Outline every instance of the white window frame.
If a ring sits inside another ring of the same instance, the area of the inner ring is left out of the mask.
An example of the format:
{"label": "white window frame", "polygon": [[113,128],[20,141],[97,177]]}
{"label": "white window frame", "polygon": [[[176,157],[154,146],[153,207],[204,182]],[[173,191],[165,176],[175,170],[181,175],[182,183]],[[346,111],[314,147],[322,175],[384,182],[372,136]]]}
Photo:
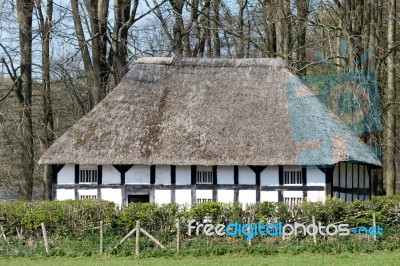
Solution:
{"label": "white window frame", "polygon": [[97,199],[97,195],[92,195],[94,194],[90,195],[79,195],[79,199],[81,200],[90,199]]}
{"label": "white window frame", "polygon": [[295,208],[293,207],[299,204],[302,203],[303,199],[302,197],[284,197],[283,200],[284,203],[288,205],[290,209]]}
{"label": "white window frame", "polygon": [[196,168],[196,184],[213,184],[213,172],[212,167],[207,167],[201,166]]}
{"label": "white window frame", "polygon": [[98,166],[96,165],[80,165],[79,168],[79,184],[98,184]]}
{"label": "white window frame", "polygon": [[297,167],[285,167],[283,173],[283,185],[286,186],[302,186],[303,184],[303,173],[301,168]]}
{"label": "white window frame", "polygon": [[212,202],[212,199],[206,198],[197,198],[196,200],[197,204],[199,204],[207,202]]}

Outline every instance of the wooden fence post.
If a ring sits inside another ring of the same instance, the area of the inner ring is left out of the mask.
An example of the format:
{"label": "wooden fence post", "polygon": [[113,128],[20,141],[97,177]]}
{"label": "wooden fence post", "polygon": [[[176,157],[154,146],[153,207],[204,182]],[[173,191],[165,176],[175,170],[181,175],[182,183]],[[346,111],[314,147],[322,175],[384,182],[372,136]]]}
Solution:
{"label": "wooden fence post", "polygon": [[[317,231],[313,236],[314,243],[317,244],[317,240],[316,237]],[[312,222],[315,226],[316,225],[315,222],[315,216],[312,216]]]}
{"label": "wooden fence post", "polygon": [[137,221],[136,224],[136,256],[139,256],[140,252],[139,242],[140,238],[140,221]]}
{"label": "wooden fence post", "polygon": [[376,225],[376,217],[374,212],[373,214],[373,225],[375,229],[374,241],[378,240],[377,239],[377,235],[376,237],[377,234]]}
{"label": "wooden fence post", "polygon": [[46,252],[48,255],[49,251],[49,248],[47,236],[46,229],[44,224],[42,221],[41,225],[43,236],[45,247]]}
{"label": "wooden fence post", "polygon": [[17,235],[20,240],[22,239],[21,235],[18,229],[18,227],[16,227],[16,229]]}
{"label": "wooden fence post", "polygon": [[6,242],[8,242],[5,234],[4,229],[2,225],[0,225],[1,232],[2,236]]}
{"label": "wooden fence post", "polygon": [[129,232],[117,245],[113,248],[113,250],[117,249],[119,245],[123,244],[132,234],[136,232],[136,228],[135,228]]}
{"label": "wooden fence post", "polygon": [[158,246],[163,249],[165,249],[165,246],[160,243],[156,238],[151,235],[145,230],[142,228],[140,228],[140,232],[141,232],[151,240]]}
{"label": "wooden fence post", "polygon": [[100,229],[99,227],[100,231],[100,248],[99,253],[102,254],[103,252],[103,221],[100,221]]}
{"label": "wooden fence post", "polygon": [[177,236],[176,249],[177,253],[179,253],[180,245],[180,223],[178,218],[176,222],[177,235],[176,238]]}

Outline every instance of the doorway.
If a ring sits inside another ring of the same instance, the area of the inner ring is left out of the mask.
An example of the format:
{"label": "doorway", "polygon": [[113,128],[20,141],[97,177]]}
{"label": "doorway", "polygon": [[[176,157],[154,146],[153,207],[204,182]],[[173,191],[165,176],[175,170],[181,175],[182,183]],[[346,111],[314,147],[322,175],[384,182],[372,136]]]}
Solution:
{"label": "doorway", "polygon": [[146,203],[150,202],[150,195],[148,194],[144,195],[128,195],[128,203]]}

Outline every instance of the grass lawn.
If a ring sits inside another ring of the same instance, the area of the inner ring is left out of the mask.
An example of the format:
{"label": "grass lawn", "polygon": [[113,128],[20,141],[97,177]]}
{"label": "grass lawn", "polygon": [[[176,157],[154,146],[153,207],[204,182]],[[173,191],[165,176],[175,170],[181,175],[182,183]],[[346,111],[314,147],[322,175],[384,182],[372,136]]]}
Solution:
{"label": "grass lawn", "polygon": [[247,255],[243,256],[228,255],[224,256],[208,257],[156,258],[148,258],[138,259],[134,257],[112,257],[100,256],[72,258],[60,257],[38,258],[14,258],[0,259],[0,266],[22,266],[35,265],[45,266],[49,265],[70,266],[93,266],[97,265],[102,266],[111,265],[115,266],[146,265],[152,266],[165,265],[202,265],[206,266],[213,265],[236,265],[240,266],[247,265],[342,265],[400,265],[400,250],[391,252],[383,251],[367,254],[358,254],[344,253],[337,255],[331,255],[311,254],[305,253],[298,255],[282,254],[267,256],[251,256]]}

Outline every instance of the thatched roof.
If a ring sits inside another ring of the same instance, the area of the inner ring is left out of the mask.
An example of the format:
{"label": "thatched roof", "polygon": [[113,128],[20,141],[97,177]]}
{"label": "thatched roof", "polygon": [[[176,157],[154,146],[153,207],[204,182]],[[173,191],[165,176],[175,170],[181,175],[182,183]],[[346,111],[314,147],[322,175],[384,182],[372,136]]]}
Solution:
{"label": "thatched roof", "polygon": [[300,84],[280,59],[193,59],[145,58],[137,61],[121,82],[106,98],[55,142],[42,156],[39,163],[44,164],[148,164],[201,165],[318,165],[332,164],[341,161],[355,161],[377,165],[381,163],[370,148],[360,142],[354,132],[347,126],[343,124],[320,103],[305,86]]}

